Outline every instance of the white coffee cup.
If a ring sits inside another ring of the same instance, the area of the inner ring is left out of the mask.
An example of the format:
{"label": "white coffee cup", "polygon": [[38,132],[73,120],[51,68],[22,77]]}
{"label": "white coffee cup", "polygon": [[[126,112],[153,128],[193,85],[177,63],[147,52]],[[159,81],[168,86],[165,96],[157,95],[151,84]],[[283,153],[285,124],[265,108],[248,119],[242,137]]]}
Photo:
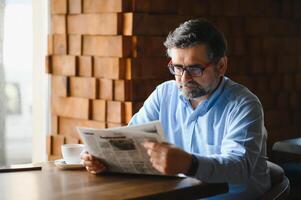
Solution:
{"label": "white coffee cup", "polygon": [[83,151],[85,146],[83,145],[85,144],[66,144],[61,146],[62,155],[64,160],[67,164],[81,164],[81,160],[80,158],[81,154]]}

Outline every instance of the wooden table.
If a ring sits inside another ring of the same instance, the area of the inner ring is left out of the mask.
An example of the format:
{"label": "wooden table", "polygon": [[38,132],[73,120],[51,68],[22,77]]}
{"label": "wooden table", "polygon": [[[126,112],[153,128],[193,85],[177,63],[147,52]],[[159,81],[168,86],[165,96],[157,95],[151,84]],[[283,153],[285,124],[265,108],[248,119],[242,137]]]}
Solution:
{"label": "wooden table", "polygon": [[84,170],[60,170],[51,162],[42,164],[42,170],[35,171],[0,173],[0,200],[48,200],[53,199],[58,200],[62,199],[67,200],[77,200],[81,199],[85,200],[112,199],[195,199],[214,195],[224,193],[228,191],[228,187],[227,183],[210,184],[202,182],[192,178],[185,178],[139,175],[117,174],[110,174],[96,175],[90,174]]}

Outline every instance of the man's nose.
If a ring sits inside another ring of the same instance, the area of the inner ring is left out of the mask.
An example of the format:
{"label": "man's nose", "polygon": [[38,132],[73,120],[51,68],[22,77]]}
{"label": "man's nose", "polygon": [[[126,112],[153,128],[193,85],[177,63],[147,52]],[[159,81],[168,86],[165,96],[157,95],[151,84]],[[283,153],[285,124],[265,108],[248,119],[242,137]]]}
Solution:
{"label": "man's nose", "polygon": [[190,75],[185,69],[181,77],[181,82],[186,82],[192,79],[191,75]]}

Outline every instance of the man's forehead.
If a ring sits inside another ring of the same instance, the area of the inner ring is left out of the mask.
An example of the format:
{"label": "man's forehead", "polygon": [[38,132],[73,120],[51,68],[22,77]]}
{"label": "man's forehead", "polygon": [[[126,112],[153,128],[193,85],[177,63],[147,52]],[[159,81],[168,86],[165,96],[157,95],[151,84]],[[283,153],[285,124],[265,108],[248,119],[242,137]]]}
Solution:
{"label": "man's forehead", "polygon": [[174,63],[175,62],[184,62],[189,61],[187,62],[194,61],[205,61],[207,57],[206,50],[206,46],[202,44],[199,44],[192,47],[186,48],[172,48],[170,51],[170,55]]}

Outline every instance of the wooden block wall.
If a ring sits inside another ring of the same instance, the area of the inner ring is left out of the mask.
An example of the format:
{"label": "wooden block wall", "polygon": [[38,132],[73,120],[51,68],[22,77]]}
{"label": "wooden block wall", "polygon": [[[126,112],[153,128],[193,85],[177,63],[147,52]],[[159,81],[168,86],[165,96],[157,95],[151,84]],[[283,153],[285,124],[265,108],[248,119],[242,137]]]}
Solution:
{"label": "wooden block wall", "polygon": [[[178,15],[174,6],[162,8],[159,0],[152,1],[110,0],[51,0],[51,32],[48,37],[48,55],[46,59],[46,72],[51,75],[51,130],[47,140],[47,151],[50,159],[56,159],[61,156],[60,145],[67,143],[81,143],[80,139],[75,127],[84,126],[100,128],[115,127],[127,124],[131,118],[141,107],[144,101],[159,83],[172,78],[166,67],[167,60],[163,43],[168,32],[189,17]],[[161,1],[166,4],[172,1]],[[157,24],[160,19],[163,24]]]}
{"label": "wooden block wall", "polygon": [[49,160],[60,157],[60,145],[66,143],[76,143],[81,142],[75,129],[76,126],[88,126],[101,128],[121,126],[127,123],[134,113],[138,111],[145,99],[155,87],[159,83],[172,78],[165,66],[168,62],[163,43],[168,32],[187,19],[199,17],[205,17],[214,23],[226,36],[229,48],[228,55],[229,59],[227,76],[245,85],[260,98],[264,108],[266,126],[269,133],[268,140],[269,150],[274,141],[301,136],[301,122],[300,117],[301,111],[301,36],[301,3],[296,0],[219,0],[137,0],[51,0],[51,32],[48,38],[48,55],[46,59],[46,72],[50,74],[52,82],[51,89],[52,94],[51,101],[51,133],[47,139]]}

